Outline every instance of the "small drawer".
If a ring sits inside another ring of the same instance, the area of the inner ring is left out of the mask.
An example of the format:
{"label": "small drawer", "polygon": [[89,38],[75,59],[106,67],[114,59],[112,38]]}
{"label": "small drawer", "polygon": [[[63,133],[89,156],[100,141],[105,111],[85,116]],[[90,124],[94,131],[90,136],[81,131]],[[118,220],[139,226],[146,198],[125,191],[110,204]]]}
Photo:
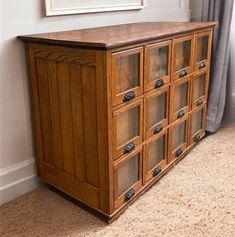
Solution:
{"label": "small drawer", "polygon": [[171,54],[171,41],[166,41],[162,42],[149,45],[146,47],[145,56],[145,64],[146,68],[145,73],[145,91],[148,91],[154,89],[159,89],[170,82],[170,76]]}
{"label": "small drawer", "polygon": [[157,177],[166,167],[167,161],[168,141],[168,134],[167,129],[164,129],[164,130],[146,142],[144,150],[145,157],[144,160],[144,183],[146,183]]}
{"label": "small drawer", "polygon": [[185,151],[188,146],[188,135],[189,123],[189,119],[188,115],[184,118],[182,118],[178,120],[174,123],[171,126],[169,130],[169,162],[171,162],[176,159],[180,157]]}
{"label": "small drawer", "polygon": [[168,120],[169,108],[168,110],[169,104],[169,86],[165,87],[159,91],[155,91],[154,93],[150,93],[146,96],[145,101],[145,137],[146,139],[162,131],[165,126],[168,125]]}
{"label": "small drawer", "polygon": [[200,106],[207,101],[208,88],[209,78],[209,74],[207,70],[205,69],[203,70],[193,74],[192,81],[192,109],[196,108],[196,107]]}
{"label": "small drawer", "polygon": [[191,107],[190,101],[191,83],[191,75],[173,83],[171,87],[171,93],[170,112],[170,122],[172,122],[176,120],[185,116],[189,111]]}
{"label": "small drawer", "polygon": [[115,159],[123,155],[126,155],[130,153],[135,150],[136,146],[137,146],[142,143],[142,139],[143,133],[142,134],[143,122],[143,100],[141,99],[126,106],[114,112],[113,113],[113,128],[112,130],[114,134],[113,139],[113,151]]}
{"label": "small drawer", "polygon": [[142,146],[139,146],[134,153],[122,157],[114,163],[114,196],[115,204],[114,202],[115,209],[126,203],[134,197],[142,187]]}
{"label": "small drawer", "polygon": [[208,31],[196,34],[195,35],[195,43],[194,70],[195,71],[199,70],[203,70],[204,68],[208,68],[208,66],[210,63],[211,48],[212,40],[212,31]]}
{"label": "small drawer", "polygon": [[189,139],[190,145],[195,144],[193,143],[198,143],[205,133],[206,117],[206,104],[205,104],[201,106],[192,111],[190,115],[190,128]]}
{"label": "small drawer", "polygon": [[175,80],[185,77],[191,73],[192,73],[193,69],[193,51],[194,37],[195,36],[192,35],[188,36],[176,39],[173,40],[173,47],[172,45],[173,55],[172,69],[171,71],[172,75],[172,79]]}
{"label": "small drawer", "polygon": [[123,103],[128,102],[132,100],[143,93],[143,46],[138,48],[132,49],[115,53],[112,54],[112,100],[114,106]]}

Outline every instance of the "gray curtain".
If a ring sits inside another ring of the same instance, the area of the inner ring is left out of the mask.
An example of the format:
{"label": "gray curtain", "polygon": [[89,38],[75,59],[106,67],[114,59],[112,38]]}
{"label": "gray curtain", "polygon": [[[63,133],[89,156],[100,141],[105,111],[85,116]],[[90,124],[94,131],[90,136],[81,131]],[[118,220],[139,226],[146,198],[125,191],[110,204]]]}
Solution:
{"label": "gray curtain", "polygon": [[232,15],[233,8],[233,4],[234,0],[202,0],[202,21],[218,21],[219,25],[215,28],[213,40],[212,60],[211,77],[210,84],[208,105],[206,130],[210,132],[216,132],[221,124],[225,109],[226,99],[228,90],[227,89],[229,79],[228,78],[229,73],[228,72],[230,50],[229,45],[230,32]]}

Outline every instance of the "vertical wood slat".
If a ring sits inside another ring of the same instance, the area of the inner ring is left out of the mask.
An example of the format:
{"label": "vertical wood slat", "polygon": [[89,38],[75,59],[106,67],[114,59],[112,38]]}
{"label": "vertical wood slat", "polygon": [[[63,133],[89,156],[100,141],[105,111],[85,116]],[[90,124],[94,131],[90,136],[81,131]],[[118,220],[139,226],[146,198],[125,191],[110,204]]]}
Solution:
{"label": "vertical wood slat", "polygon": [[86,177],[85,172],[86,172],[85,159],[84,140],[83,125],[84,127],[82,114],[83,112],[82,105],[83,101],[82,90],[82,76],[81,69],[82,67],[80,65],[70,64],[71,88],[72,110],[73,121],[74,143],[74,161],[76,176],[79,180],[85,181]]}
{"label": "vertical wood slat", "polygon": [[56,62],[50,61],[48,61],[48,81],[49,85],[50,99],[51,103],[50,103],[52,126],[53,145],[54,155],[54,164],[57,169],[61,171],[63,171],[63,155],[61,152],[62,143],[61,128],[60,100],[59,96],[58,87],[59,89],[57,78],[57,67]]}
{"label": "vertical wood slat", "polygon": [[53,166],[54,166],[53,142],[52,133],[51,134],[52,129],[51,117],[50,106],[50,95],[48,79],[47,68],[47,62],[46,60],[36,59],[37,74],[39,93],[40,108],[41,116],[42,134],[43,140],[43,146],[44,154],[43,161]]}
{"label": "vertical wood slat", "polygon": [[63,153],[63,163],[64,171],[72,176],[76,175],[75,174],[74,160],[73,143],[73,136],[72,115],[71,96],[70,77],[69,66],[65,63],[57,63],[57,74],[59,89],[61,112],[60,116],[61,116],[62,141]]}
{"label": "vertical wood slat", "polygon": [[98,178],[98,163],[97,159],[98,155],[97,140],[97,122],[96,99],[96,81],[95,68],[91,67],[83,66],[82,69],[82,79],[83,103],[83,117],[84,125],[83,129],[84,135],[84,142],[86,158],[86,182],[98,188],[99,181]]}

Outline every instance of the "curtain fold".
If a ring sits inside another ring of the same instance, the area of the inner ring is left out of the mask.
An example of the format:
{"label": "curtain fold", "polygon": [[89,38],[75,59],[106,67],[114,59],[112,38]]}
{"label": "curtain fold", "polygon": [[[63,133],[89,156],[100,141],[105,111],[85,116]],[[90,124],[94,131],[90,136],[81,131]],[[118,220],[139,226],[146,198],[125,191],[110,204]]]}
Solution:
{"label": "curtain fold", "polygon": [[216,132],[221,124],[225,109],[228,77],[228,71],[230,50],[230,46],[229,41],[233,7],[234,0],[202,0],[202,10],[201,21],[218,21],[219,25],[215,27],[213,38],[212,60],[211,75],[211,79],[210,83],[208,104],[207,119],[206,130],[210,132]]}

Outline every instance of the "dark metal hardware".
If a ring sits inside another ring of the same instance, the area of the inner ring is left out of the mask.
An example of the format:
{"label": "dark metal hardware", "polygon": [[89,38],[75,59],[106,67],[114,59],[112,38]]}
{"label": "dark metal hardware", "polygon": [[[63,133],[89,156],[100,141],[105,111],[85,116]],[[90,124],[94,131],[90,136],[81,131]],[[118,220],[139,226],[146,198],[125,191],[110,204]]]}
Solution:
{"label": "dark metal hardware", "polygon": [[163,79],[158,79],[160,80],[157,80],[155,84],[155,88],[160,88],[164,86],[164,82]]}
{"label": "dark metal hardware", "polygon": [[179,77],[181,78],[185,77],[187,75],[187,71],[186,70],[182,70],[181,72],[180,70]]}
{"label": "dark metal hardware", "polygon": [[178,114],[178,118],[182,118],[185,114],[185,113],[182,109]]}
{"label": "dark metal hardware", "polygon": [[130,189],[130,190],[126,192],[125,197],[125,201],[127,201],[131,199],[135,194],[135,190],[134,189]]}
{"label": "dark metal hardware", "polygon": [[198,143],[199,142],[201,138],[200,134],[197,134],[194,138],[194,142]]}
{"label": "dark metal hardware", "polygon": [[124,97],[123,98],[123,102],[127,102],[133,100],[135,97],[135,93],[133,91],[129,91],[131,92],[126,93]]}
{"label": "dark metal hardware", "polygon": [[132,142],[128,144],[124,149],[124,154],[128,154],[129,153],[135,149],[135,144]]}
{"label": "dark metal hardware", "polygon": [[207,65],[203,62],[199,64],[199,69],[205,68],[206,66]]}
{"label": "dark metal hardware", "polygon": [[162,125],[160,124],[158,125],[157,125],[153,132],[155,133],[153,134],[156,134],[162,131],[163,129]]}
{"label": "dark metal hardware", "polygon": [[153,170],[153,176],[156,176],[161,173],[161,167],[160,166],[156,168]]}
{"label": "dark metal hardware", "polygon": [[200,98],[197,102],[197,106],[199,106],[203,104],[203,100],[201,99]]}
{"label": "dark metal hardware", "polygon": [[180,148],[176,151],[175,156],[175,157],[179,157],[183,152],[182,148]]}

